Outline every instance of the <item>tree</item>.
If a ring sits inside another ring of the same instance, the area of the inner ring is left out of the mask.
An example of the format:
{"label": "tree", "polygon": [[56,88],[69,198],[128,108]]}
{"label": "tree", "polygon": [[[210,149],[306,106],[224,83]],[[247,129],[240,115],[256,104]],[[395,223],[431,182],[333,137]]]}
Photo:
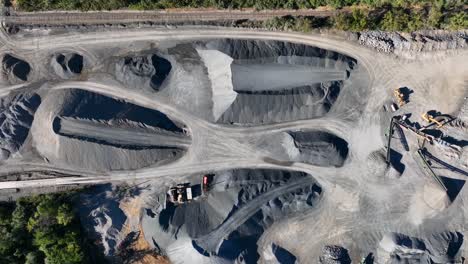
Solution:
{"label": "tree", "polygon": [[421,12],[416,12],[412,14],[407,24],[407,30],[410,31],[416,31],[421,29],[424,28],[423,15]]}
{"label": "tree", "polygon": [[430,8],[427,19],[427,25],[429,28],[436,29],[440,27],[441,21],[443,16],[441,7],[435,6],[435,5]]}
{"label": "tree", "polygon": [[451,30],[457,30],[464,29],[468,28],[468,14],[462,11],[452,15],[447,18],[447,23],[445,27]]}
{"label": "tree", "polygon": [[40,253],[42,252],[36,251],[32,252],[29,252],[26,256],[25,264],[43,264],[44,262],[44,258],[43,254]]}
{"label": "tree", "polygon": [[362,31],[367,29],[372,28],[372,21],[368,12],[363,11],[359,9],[353,9],[352,14],[343,13],[339,14],[334,17],[334,24],[335,28],[346,31]]}
{"label": "tree", "polygon": [[387,31],[405,31],[408,29],[408,25],[410,18],[408,14],[402,9],[394,9],[385,13],[380,25],[380,28]]}
{"label": "tree", "polygon": [[18,263],[37,264],[49,263],[53,264],[64,263],[70,264],[87,263],[84,259],[84,252],[85,244],[81,242],[81,238],[79,221],[72,209],[71,200],[72,194],[48,194],[24,198],[17,201],[16,205],[12,204],[4,207],[0,206],[0,263],[10,263],[14,264]]}
{"label": "tree", "polygon": [[63,225],[65,226],[70,224],[74,218],[74,214],[73,213],[70,205],[68,204],[62,204],[58,209],[57,213],[57,217],[56,217],[58,224]]}

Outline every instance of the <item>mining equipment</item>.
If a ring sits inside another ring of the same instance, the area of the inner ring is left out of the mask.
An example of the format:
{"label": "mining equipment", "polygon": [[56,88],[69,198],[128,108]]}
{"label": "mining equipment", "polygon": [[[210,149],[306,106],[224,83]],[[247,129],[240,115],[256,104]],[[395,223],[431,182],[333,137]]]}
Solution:
{"label": "mining equipment", "polygon": [[426,155],[426,150],[421,148],[416,151],[416,152],[422,162],[422,169],[424,173],[430,175],[441,188],[446,192],[447,192],[447,188],[439,176],[434,173],[436,172],[433,171],[429,162],[426,158],[425,153]]}
{"label": "mining equipment", "polygon": [[433,123],[437,124],[437,128],[441,128],[444,124],[443,124],[434,118],[435,117],[427,113],[423,113],[421,116],[425,121],[429,123],[429,126],[433,124]]}
{"label": "mining equipment", "polygon": [[426,112],[428,113],[423,113],[421,116],[425,121],[429,123],[428,125],[423,128],[423,129],[431,126],[434,124],[437,124],[437,128],[441,128],[445,125],[449,123],[454,120],[455,120],[452,116],[444,114],[437,113],[436,116],[430,114],[430,112]]}
{"label": "mining equipment", "polygon": [[214,178],[214,174],[207,174],[203,176],[202,181],[202,189],[203,193],[207,193],[211,187]]}
{"label": "mining equipment", "polygon": [[171,187],[167,193],[168,199],[171,202],[176,205],[183,204],[187,202],[189,202],[193,200],[192,192],[192,188],[189,183],[184,183],[186,184],[179,184],[175,187]]}
{"label": "mining equipment", "polygon": [[425,159],[428,161],[430,160],[440,165],[446,169],[451,171],[454,172],[461,174],[465,176],[468,176],[468,172],[467,172],[452,165],[436,157],[429,152],[428,153],[427,149],[422,147],[423,148],[420,148],[421,155],[424,155]]}
{"label": "mining equipment", "polygon": [[406,122],[408,116],[404,115],[402,116],[395,116],[391,118],[388,136],[387,149],[387,153],[386,158],[387,162],[390,162],[390,155],[391,151],[390,149],[391,145],[391,141],[393,137],[394,132],[397,131],[400,140],[403,147],[408,152],[410,149],[403,130],[404,129],[409,132],[411,132],[415,134],[419,137],[423,139],[423,142],[428,142],[432,145],[435,139],[432,135],[429,135],[419,130],[408,122]]}
{"label": "mining equipment", "polygon": [[394,94],[397,100],[399,107],[401,107],[407,103],[408,103],[408,97],[402,92],[401,88],[397,88],[395,89],[394,90]]}

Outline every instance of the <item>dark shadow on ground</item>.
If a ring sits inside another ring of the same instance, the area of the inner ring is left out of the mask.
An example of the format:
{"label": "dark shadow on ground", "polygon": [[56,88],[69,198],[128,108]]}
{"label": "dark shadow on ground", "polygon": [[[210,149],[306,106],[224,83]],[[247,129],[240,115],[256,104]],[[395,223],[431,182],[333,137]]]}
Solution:
{"label": "dark shadow on ground", "polygon": [[439,176],[441,180],[447,189],[447,194],[450,200],[453,202],[456,198],[462,189],[465,183],[465,181],[463,180],[455,179],[442,176]]}
{"label": "dark shadow on ground", "polygon": [[392,149],[390,149],[390,163],[394,169],[395,168],[401,175],[403,173],[405,169],[405,165],[401,162],[402,158],[402,154]]}
{"label": "dark shadow on ground", "polygon": [[272,246],[272,250],[277,260],[280,264],[292,264],[296,263],[296,257],[287,250],[273,243]]}

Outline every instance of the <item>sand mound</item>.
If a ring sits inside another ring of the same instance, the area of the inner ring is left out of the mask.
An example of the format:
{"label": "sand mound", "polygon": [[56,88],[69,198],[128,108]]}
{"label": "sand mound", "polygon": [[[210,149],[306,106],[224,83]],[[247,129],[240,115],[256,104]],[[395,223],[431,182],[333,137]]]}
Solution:
{"label": "sand mound", "polygon": [[41,119],[36,123],[34,137],[37,150],[52,162],[66,164],[82,168],[104,170],[135,169],[144,167],[154,164],[165,164],[181,157],[190,143],[190,138],[183,132],[183,126],[170,119],[163,113],[145,108],[98,94],[76,89],[49,94],[46,99],[48,105],[41,109]]}
{"label": "sand mound", "polygon": [[230,64],[233,89],[238,94],[236,98],[217,122],[223,123],[252,124],[264,124],[321,117],[330,111],[341,91],[345,86],[345,81],[349,78],[356,66],[356,60],[338,53],[309,46],[285,42],[273,41],[238,40],[227,39],[210,41],[204,44],[199,44],[200,49],[217,50],[228,55],[232,59],[225,62]]}
{"label": "sand mound", "polygon": [[0,99],[0,160],[4,160],[9,158],[11,154],[13,154],[17,152],[29,134],[30,127],[34,119],[35,112],[41,103],[41,99],[39,95],[35,94],[18,94],[16,95],[10,96]]}
{"label": "sand mound", "polygon": [[55,73],[62,78],[67,79],[72,77],[81,73],[85,64],[83,56],[79,54],[75,53],[68,53],[64,54],[60,53],[53,56],[51,61],[51,65]]}
{"label": "sand mound", "polygon": [[295,147],[299,150],[300,156],[292,157],[294,161],[303,162],[319,166],[326,166],[324,167],[333,166],[338,167],[342,166],[348,155],[348,143],[341,138],[327,132],[315,131],[300,131],[296,132],[289,132],[295,143]]}
{"label": "sand mound", "polygon": [[415,193],[415,194],[412,198],[412,202],[410,205],[408,212],[408,216],[410,220],[414,225],[418,225],[422,224],[424,220],[433,217],[438,214],[445,210],[451,203],[447,193],[434,183],[435,184],[425,185],[424,186],[421,191]]}
{"label": "sand mound", "polygon": [[[275,222],[310,209],[314,207],[321,195],[322,190],[310,176],[304,173],[287,171],[241,169],[216,173],[214,186],[217,186],[206,197],[202,197],[190,203],[175,207],[170,205],[159,213],[159,228],[149,224],[154,222],[144,220],[144,230],[158,246],[164,245],[168,248],[172,248],[169,236],[173,241],[187,237],[195,239],[193,246],[200,254],[208,256],[205,252],[210,252],[214,256],[231,261],[242,259],[245,263],[253,263],[258,259],[256,242],[264,231]],[[151,219],[151,213],[143,217]],[[231,210],[220,210],[220,204],[224,208]]]}
{"label": "sand mound", "polygon": [[211,85],[213,97],[213,113],[214,119],[216,122],[219,118],[234,101],[237,95],[233,88],[232,81],[232,76],[230,68],[233,59],[221,52],[216,50],[197,50],[204,63],[207,68],[208,74],[211,81]]}
{"label": "sand mound", "polygon": [[149,54],[149,55],[130,57],[126,57],[122,59],[116,64],[115,71],[115,77],[129,87],[135,87],[138,89],[145,87],[149,87],[156,91],[159,91],[164,81],[171,71],[172,67],[171,63],[167,59],[155,54]]}
{"label": "sand mound", "polygon": [[459,259],[459,252],[460,248],[463,243],[463,234],[456,232],[445,232],[443,233],[430,235],[424,238],[411,237],[400,233],[391,233],[384,235],[379,245],[378,257],[379,262],[392,263],[461,263]]}
{"label": "sand mound", "polygon": [[[82,140],[101,144],[130,149],[159,148],[176,148],[187,149],[192,141],[184,134],[170,131],[157,127],[146,126],[129,120],[121,119],[107,121],[99,120],[93,120],[70,117],[56,117],[53,122],[54,131],[58,134]],[[165,119],[166,122],[171,120]]]}
{"label": "sand mound", "polygon": [[5,54],[2,60],[2,71],[3,79],[7,81],[12,84],[28,81],[28,78],[31,71],[31,66],[27,62],[9,54]]}

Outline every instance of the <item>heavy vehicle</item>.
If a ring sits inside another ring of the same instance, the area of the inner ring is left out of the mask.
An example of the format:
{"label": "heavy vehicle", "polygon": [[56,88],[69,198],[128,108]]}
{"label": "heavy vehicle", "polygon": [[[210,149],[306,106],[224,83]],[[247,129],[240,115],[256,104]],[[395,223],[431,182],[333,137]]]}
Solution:
{"label": "heavy vehicle", "polygon": [[207,174],[203,176],[202,183],[202,189],[203,193],[204,193],[208,192],[211,187],[214,178],[214,174]]}
{"label": "heavy vehicle", "polygon": [[433,123],[437,124],[437,128],[439,128],[443,126],[443,124],[438,121],[431,115],[427,113],[423,113],[421,116],[425,121],[429,123]]}
{"label": "heavy vehicle", "polygon": [[192,201],[193,200],[192,189],[192,188],[189,183],[184,183],[186,184],[179,184],[175,187],[171,187],[167,193],[168,200],[174,204],[177,205]]}
{"label": "heavy vehicle", "polygon": [[[429,123],[426,127],[428,127],[434,124],[437,124],[437,128],[441,128],[443,126],[447,123],[447,121],[446,119],[444,123],[444,119],[448,116],[446,114],[445,117],[441,115],[436,117],[432,115],[429,114],[429,112],[425,113],[424,112],[421,116],[425,121]],[[447,119],[449,119],[448,122],[450,122],[450,118]],[[437,120],[438,119],[440,120]]]}
{"label": "heavy vehicle", "polygon": [[408,102],[408,98],[401,90],[401,88],[397,88],[395,89],[394,90],[394,94],[397,100],[399,107],[401,107],[407,103]]}

